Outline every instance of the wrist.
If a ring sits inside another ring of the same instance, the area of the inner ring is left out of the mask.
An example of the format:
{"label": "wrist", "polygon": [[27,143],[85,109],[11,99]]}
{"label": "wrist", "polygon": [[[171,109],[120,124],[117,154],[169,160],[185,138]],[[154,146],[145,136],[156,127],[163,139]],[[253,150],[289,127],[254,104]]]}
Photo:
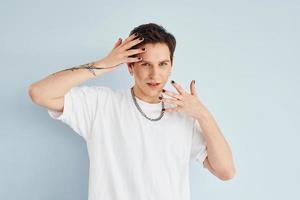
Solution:
{"label": "wrist", "polygon": [[198,111],[197,112],[197,117],[195,117],[199,120],[204,120],[211,117],[211,113],[204,107],[199,107]]}
{"label": "wrist", "polygon": [[99,59],[101,60],[97,60],[94,62],[94,66],[96,67],[103,68],[108,68],[109,67],[106,62],[105,59]]}
{"label": "wrist", "polygon": [[97,60],[93,62],[94,64],[93,63],[94,68],[102,68],[100,69],[94,69],[95,72],[97,76],[101,75],[108,72],[112,71],[115,68],[111,68],[108,63],[107,63],[105,59],[100,59],[102,60]]}

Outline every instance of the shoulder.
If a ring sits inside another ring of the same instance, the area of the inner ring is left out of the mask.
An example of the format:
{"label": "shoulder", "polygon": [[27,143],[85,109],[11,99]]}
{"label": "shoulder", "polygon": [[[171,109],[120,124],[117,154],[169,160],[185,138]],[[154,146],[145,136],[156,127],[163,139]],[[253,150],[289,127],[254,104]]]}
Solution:
{"label": "shoulder", "polygon": [[111,101],[111,103],[116,102],[114,101],[120,102],[120,100],[126,99],[127,95],[127,89],[114,89],[107,86],[85,86],[84,90],[88,91],[95,94],[96,95],[98,99],[103,100]]}
{"label": "shoulder", "polygon": [[83,99],[81,100],[94,101],[107,101],[113,98],[117,95],[117,92],[109,87],[105,86],[98,86],[94,85],[90,86],[86,85],[77,85],[79,86],[72,87],[67,94],[67,96],[70,96],[78,100]]}
{"label": "shoulder", "polygon": [[79,85],[81,86],[76,86],[72,88],[71,87],[71,92],[80,92],[86,94],[93,94],[97,95],[99,94],[103,95],[104,94],[113,94],[117,92],[113,89],[109,87],[105,86],[100,86],[94,85],[90,86],[86,85]]}
{"label": "shoulder", "polygon": [[73,87],[79,89],[83,91],[90,92],[113,92],[113,89],[110,88],[106,86],[100,86],[94,85],[90,86],[86,85],[83,85],[79,86]]}

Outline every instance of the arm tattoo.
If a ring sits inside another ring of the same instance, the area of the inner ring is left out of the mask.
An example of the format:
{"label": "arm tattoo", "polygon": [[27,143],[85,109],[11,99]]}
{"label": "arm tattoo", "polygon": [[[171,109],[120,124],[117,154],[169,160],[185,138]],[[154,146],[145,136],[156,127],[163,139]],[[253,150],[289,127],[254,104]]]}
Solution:
{"label": "arm tattoo", "polygon": [[96,67],[93,65],[96,63],[93,62],[89,63],[77,66],[63,70],[56,72],[50,75],[54,75],[58,73],[63,71],[67,71],[71,70],[72,71],[80,69],[87,69],[92,73],[93,73],[94,76],[96,76],[95,71],[94,73],[94,69],[104,69],[106,68]]}

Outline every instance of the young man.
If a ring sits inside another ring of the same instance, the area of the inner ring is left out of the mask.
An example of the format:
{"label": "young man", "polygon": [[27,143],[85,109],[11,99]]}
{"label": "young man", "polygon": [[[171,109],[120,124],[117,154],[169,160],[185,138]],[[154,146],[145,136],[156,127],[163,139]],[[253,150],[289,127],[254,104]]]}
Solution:
{"label": "young man", "polygon": [[[163,89],[172,70],[173,58],[176,42],[174,36],[166,31],[163,27],[153,23],[139,25],[131,31],[130,36],[123,41],[119,39],[110,53],[103,59],[83,65],[55,73],[31,85],[29,92],[33,102],[47,108],[51,117],[67,124],[86,141],[90,160],[89,183],[89,200],[186,200],[190,199],[189,182],[189,160],[196,160],[213,174],[222,180],[227,180],[233,177],[235,170],[230,148],[212,116],[197,97],[195,81],[191,81],[190,92],[183,89],[179,83],[171,81],[177,93]],[[77,86],[83,82],[96,76],[100,76],[115,69],[121,63],[127,63],[130,74],[134,77],[135,83],[133,87],[124,90],[116,91],[104,86]]]}

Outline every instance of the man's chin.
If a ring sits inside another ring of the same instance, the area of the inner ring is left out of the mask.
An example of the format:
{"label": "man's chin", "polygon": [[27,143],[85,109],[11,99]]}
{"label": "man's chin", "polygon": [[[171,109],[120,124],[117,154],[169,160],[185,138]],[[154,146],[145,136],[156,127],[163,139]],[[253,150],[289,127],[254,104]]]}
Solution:
{"label": "man's chin", "polygon": [[154,98],[152,99],[159,99],[157,98],[161,95],[161,91],[159,91],[161,90],[153,91],[147,94],[152,97]]}

